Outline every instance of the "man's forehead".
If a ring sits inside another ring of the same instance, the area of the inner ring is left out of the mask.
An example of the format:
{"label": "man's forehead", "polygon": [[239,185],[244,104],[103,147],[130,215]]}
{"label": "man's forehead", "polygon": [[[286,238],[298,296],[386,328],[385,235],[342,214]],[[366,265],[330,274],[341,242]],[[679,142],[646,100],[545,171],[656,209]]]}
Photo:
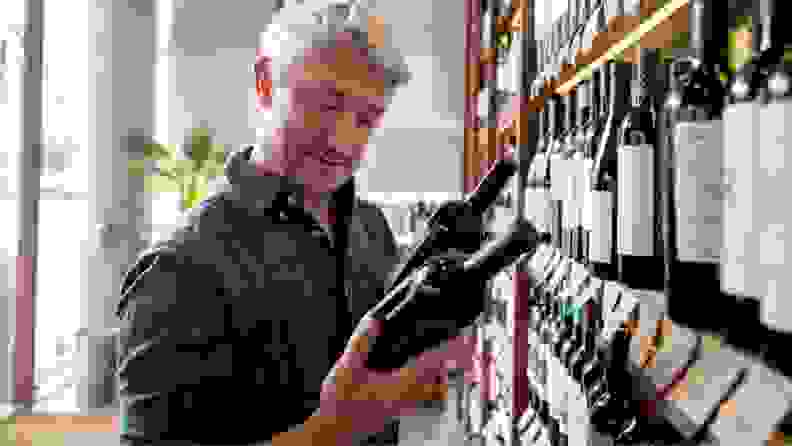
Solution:
{"label": "man's forehead", "polygon": [[333,81],[336,88],[349,95],[376,96],[384,96],[385,84],[385,72],[384,67],[373,63],[364,49],[344,46],[336,46],[329,48],[307,49],[302,59],[294,67],[299,74],[299,78],[324,84]]}

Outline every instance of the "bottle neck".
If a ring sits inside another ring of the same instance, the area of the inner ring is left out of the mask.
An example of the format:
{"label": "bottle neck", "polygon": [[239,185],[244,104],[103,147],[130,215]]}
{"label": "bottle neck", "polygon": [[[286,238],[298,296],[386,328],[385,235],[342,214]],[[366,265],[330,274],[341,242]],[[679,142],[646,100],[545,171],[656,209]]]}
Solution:
{"label": "bottle neck", "polygon": [[607,118],[610,106],[611,106],[609,98],[610,96],[610,64],[604,64],[600,69],[600,75],[599,79],[600,85],[600,106],[601,114],[603,118]]}
{"label": "bottle neck", "polygon": [[594,120],[599,119],[601,114],[600,107],[600,81],[599,79],[600,75],[599,71],[595,71],[593,75],[590,83],[589,92],[591,115]]}
{"label": "bottle neck", "polygon": [[581,125],[588,124],[591,116],[591,112],[590,93],[591,86],[589,81],[588,81],[581,85],[579,92],[578,99],[578,107],[579,121]]}
{"label": "bottle neck", "polygon": [[570,92],[565,98],[566,119],[565,126],[566,131],[572,131],[576,121],[577,117],[577,108],[576,110],[577,102],[577,92]]}
{"label": "bottle neck", "polygon": [[723,49],[727,41],[728,31],[728,21],[726,17],[721,17],[718,12],[724,12],[723,5],[715,6],[716,0],[691,0],[689,9],[690,17],[690,44],[697,59],[706,66],[713,67],[722,65],[724,60]]}
{"label": "bottle neck", "polygon": [[761,36],[760,50],[765,51],[772,50],[774,54],[783,57],[785,50],[792,48],[792,27],[781,23],[781,20],[787,18],[792,11],[792,6],[787,0],[761,0],[758,14],[760,18],[759,22],[761,31]]}
{"label": "bottle neck", "polygon": [[650,83],[656,68],[656,52],[649,49],[640,49],[639,62],[635,67],[635,72],[633,80],[632,99],[632,105],[637,108],[646,108],[651,106],[650,91]]}

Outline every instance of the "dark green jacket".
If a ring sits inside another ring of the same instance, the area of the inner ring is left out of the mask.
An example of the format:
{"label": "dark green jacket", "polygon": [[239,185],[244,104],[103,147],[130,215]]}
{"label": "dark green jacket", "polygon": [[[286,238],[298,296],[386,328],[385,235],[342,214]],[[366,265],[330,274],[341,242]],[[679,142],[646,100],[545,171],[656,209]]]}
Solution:
{"label": "dark green jacket", "polygon": [[[351,183],[350,213],[343,283],[339,283],[336,251],[326,231],[294,203],[301,203],[300,188],[284,177],[253,175],[249,147],[232,155],[226,165],[226,185],[190,212],[184,225],[141,255],[124,280],[117,314],[123,321],[118,370],[125,443],[137,445],[136,439],[156,441],[152,444],[181,444],[250,444],[269,440],[271,436],[303,422],[318,406],[321,382],[337,359],[354,325],[382,296],[382,291],[398,260],[394,237],[382,212],[378,207],[355,198]],[[374,444],[395,444],[396,423]]]}

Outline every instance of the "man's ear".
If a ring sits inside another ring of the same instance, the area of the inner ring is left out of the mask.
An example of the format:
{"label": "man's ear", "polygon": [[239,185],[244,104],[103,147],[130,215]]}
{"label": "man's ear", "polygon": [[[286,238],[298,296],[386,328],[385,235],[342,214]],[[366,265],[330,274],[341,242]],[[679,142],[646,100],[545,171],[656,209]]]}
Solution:
{"label": "man's ear", "polygon": [[271,109],[272,105],[272,59],[260,51],[259,50],[254,67],[256,78],[257,111],[262,111],[262,109]]}

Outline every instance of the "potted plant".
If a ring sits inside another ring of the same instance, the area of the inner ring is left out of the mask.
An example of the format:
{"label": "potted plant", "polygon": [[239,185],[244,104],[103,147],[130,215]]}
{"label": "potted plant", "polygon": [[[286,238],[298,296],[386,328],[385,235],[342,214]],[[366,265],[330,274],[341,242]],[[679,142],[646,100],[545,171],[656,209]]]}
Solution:
{"label": "potted plant", "polygon": [[143,159],[131,161],[129,167],[129,175],[145,175],[147,192],[179,192],[181,196],[181,210],[185,211],[197,205],[208,193],[209,182],[213,179],[222,175],[225,158],[225,152],[222,145],[214,144],[210,128],[206,124],[202,125],[191,130],[181,152],[176,149],[175,145],[166,145],[153,142],[146,144]]}

